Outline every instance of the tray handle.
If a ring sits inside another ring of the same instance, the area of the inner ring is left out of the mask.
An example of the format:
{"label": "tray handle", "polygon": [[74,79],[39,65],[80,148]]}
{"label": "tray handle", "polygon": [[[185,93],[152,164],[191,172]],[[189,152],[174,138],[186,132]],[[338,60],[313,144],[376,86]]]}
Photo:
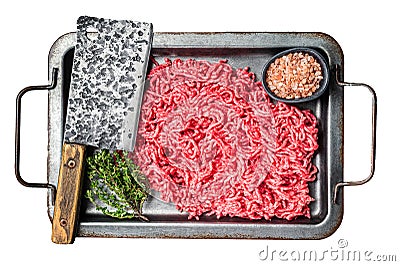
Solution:
{"label": "tray handle", "polygon": [[368,176],[364,179],[360,181],[351,181],[341,182],[336,184],[334,189],[334,193],[333,202],[337,205],[337,198],[339,189],[345,186],[355,186],[362,185],[370,181],[373,176],[375,171],[376,151],[376,130],[377,108],[377,97],[375,92],[373,88],[368,85],[363,83],[359,83],[343,82],[339,80],[339,67],[340,66],[336,65],[336,83],[340,86],[357,86],[367,88],[371,94],[372,106],[372,127],[371,150],[371,161],[370,172]]}
{"label": "tray handle", "polygon": [[47,188],[51,190],[51,199],[54,205],[56,191],[56,187],[49,183],[33,183],[25,181],[21,176],[20,171],[20,136],[21,114],[21,104],[22,98],[27,92],[37,90],[51,90],[55,88],[57,84],[58,69],[53,67],[51,80],[51,84],[47,85],[34,86],[30,86],[23,89],[19,92],[16,98],[16,114],[15,137],[15,166],[14,164],[15,171],[15,175],[17,179],[20,184],[27,187],[40,188]]}

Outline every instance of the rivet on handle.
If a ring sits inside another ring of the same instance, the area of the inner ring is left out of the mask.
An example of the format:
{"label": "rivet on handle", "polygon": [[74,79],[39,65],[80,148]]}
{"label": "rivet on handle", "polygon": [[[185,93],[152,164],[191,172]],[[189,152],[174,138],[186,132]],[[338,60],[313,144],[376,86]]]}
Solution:
{"label": "rivet on handle", "polygon": [[75,168],[76,164],[75,160],[73,159],[69,159],[67,163],[67,166],[70,168]]}
{"label": "rivet on handle", "polygon": [[64,227],[67,226],[68,223],[66,219],[61,219],[60,222],[60,226]]}

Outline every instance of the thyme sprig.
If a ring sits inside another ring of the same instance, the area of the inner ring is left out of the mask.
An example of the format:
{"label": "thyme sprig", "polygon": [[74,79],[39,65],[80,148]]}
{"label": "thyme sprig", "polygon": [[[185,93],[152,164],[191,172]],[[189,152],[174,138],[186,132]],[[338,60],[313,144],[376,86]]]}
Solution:
{"label": "thyme sprig", "polygon": [[100,150],[87,158],[87,176],[89,180],[89,188],[86,192],[86,197],[95,205],[96,209],[101,211],[106,215],[117,218],[122,219],[138,218],[142,220],[149,221],[146,217],[142,215],[142,208],[143,204],[147,198],[146,187],[138,183],[139,180],[147,180],[141,172],[138,166],[134,164],[128,156],[126,152],[116,151],[112,153],[106,150]]}

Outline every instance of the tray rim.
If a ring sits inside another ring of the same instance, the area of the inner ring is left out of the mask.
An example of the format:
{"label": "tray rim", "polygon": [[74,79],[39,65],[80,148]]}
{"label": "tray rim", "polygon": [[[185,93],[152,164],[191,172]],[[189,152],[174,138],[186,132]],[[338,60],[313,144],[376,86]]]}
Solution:
{"label": "tray rim", "polygon": [[[328,186],[328,213],[320,223],[314,224],[256,224],[256,232],[250,233],[245,224],[206,223],[199,221],[194,222],[196,228],[194,232],[192,222],[163,222],[135,224],[135,230],[132,231],[132,227],[129,222],[80,222],[77,236],[104,237],[138,237],[161,238],[250,238],[273,239],[321,239],[327,237],[335,232],[342,221],[344,208],[343,199],[343,189],[338,195],[337,204],[332,202],[334,185],[343,180],[343,138],[344,130],[343,115],[344,99],[342,87],[336,84],[329,96],[328,107],[330,118],[328,123],[336,123],[340,130],[327,132],[328,142],[332,144],[327,147],[328,165],[336,165],[335,170],[327,166]],[[293,43],[306,47],[312,46],[323,50],[328,57],[331,70],[335,64],[340,66],[339,75],[343,81],[344,62],[342,49],[336,40],[329,35],[319,32],[155,32],[153,39],[153,48],[171,48],[205,47],[202,38],[208,41],[207,47],[238,48],[248,47],[255,48],[280,48],[293,47]],[[62,83],[62,76],[58,75],[56,90],[49,91],[48,121],[48,183],[52,181],[51,176],[58,176],[58,171],[60,158],[56,155],[62,152],[52,152],[56,146],[62,148],[61,137],[57,140],[55,136],[60,136],[60,130],[54,123],[55,115],[62,112],[62,104],[56,100],[62,98],[62,93],[60,87]],[[53,68],[58,68],[62,74],[62,63],[60,59],[75,45],[75,32],[70,32],[59,37],[54,43],[49,52],[49,80]],[[52,220],[53,206],[48,192],[47,206],[49,219]],[[225,41],[235,37],[234,45]],[[282,45],[282,41],[288,38],[292,41]],[[178,233],[177,228],[181,228],[183,232]],[[169,38],[173,35],[173,44]],[[166,229],[165,233],[159,228]],[[297,232],[301,230],[301,235]]]}

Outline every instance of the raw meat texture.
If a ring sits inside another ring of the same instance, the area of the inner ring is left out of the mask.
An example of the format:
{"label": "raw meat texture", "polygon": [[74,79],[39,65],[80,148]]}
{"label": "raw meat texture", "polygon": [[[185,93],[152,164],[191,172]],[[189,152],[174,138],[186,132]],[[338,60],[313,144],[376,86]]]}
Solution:
{"label": "raw meat texture", "polygon": [[317,149],[317,120],[310,111],[302,111],[297,108],[280,102],[273,104],[268,97],[260,82],[256,82],[254,74],[245,69],[233,69],[225,60],[215,63],[199,60],[189,59],[185,61],[178,59],[171,61],[166,58],[166,62],[153,68],[149,75],[149,86],[144,94],[135,151],[130,155],[148,178],[152,189],[159,192],[159,197],[165,201],[175,203],[177,208],[188,213],[189,217],[198,219],[202,214],[209,215],[237,217],[270,220],[273,216],[290,220],[300,216],[311,217],[308,205],[313,199],[309,194],[308,183],[315,179],[317,169],[311,162],[313,154]]}

